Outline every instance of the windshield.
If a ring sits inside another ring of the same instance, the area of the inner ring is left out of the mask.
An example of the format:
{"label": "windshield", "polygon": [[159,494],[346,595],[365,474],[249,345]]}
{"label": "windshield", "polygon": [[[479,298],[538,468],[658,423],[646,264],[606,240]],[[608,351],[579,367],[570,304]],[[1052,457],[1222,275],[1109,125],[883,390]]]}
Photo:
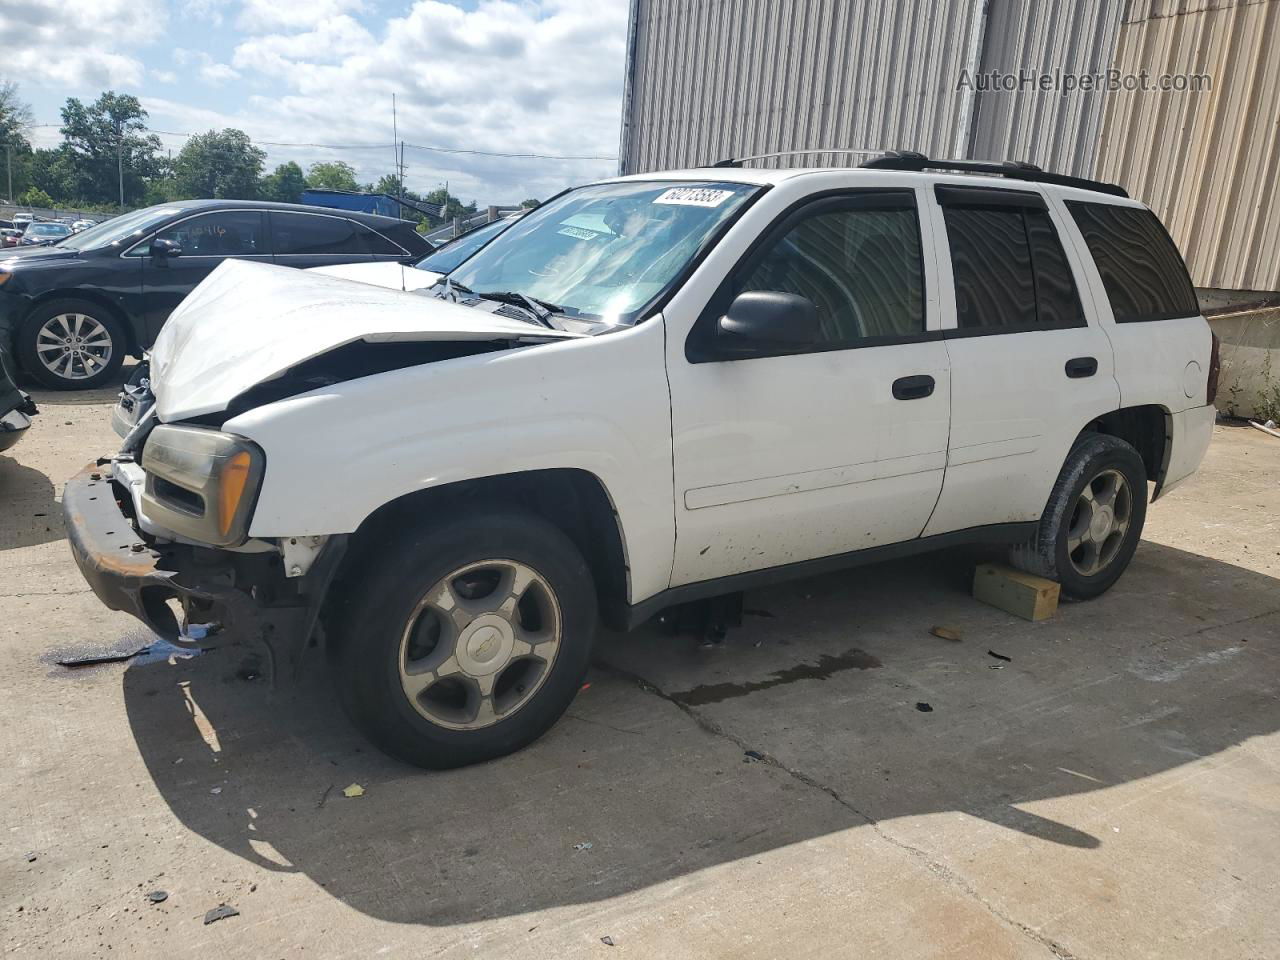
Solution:
{"label": "windshield", "polygon": [[416,268],[443,274],[451,271],[500,233],[516,222],[513,217],[486,224],[446,243],[434,252],[415,264]]}
{"label": "windshield", "polygon": [[166,205],[146,208],[122,215],[75,234],[61,242],[59,246],[78,250],[95,249],[136,239],[164,221],[181,212],[181,208]]}
{"label": "windshield", "polygon": [[741,184],[714,182],[647,182],[627,181],[581,187],[543,205],[506,230],[450,274],[450,280],[476,293],[499,292],[521,294],[554,306],[556,311],[615,324],[634,324],[646,306],[659,297],[716,232],[760,188]]}
{"label": "windshield", "polygon": [[28,236],[49,237],[65,236],[71,232],[68,226],[58,223],[37,223],[31,225],[26,232]]}

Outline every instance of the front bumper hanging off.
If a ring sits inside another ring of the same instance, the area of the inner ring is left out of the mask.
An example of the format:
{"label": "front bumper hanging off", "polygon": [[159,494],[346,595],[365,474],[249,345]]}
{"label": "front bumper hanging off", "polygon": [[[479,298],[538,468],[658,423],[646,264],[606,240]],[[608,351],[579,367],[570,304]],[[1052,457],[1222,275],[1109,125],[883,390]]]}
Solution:
{"label": "front bumper hanging off", "polygon": [[284,579],[278,554],[243,554],[177,543],[159,543],[139,532],[131,516],[132,502],[125,488],[110,478],[110,466],[90,465],[66,484],[63,499],[64,519],[73,556],[88,585],[107,607],[134,615],[165,640],[183,647],[205,650],[239,643],[267,654],[273,681],[294,676],[317,621],[322,600],[345,546],[345,538],[334,538],[304,578]]}

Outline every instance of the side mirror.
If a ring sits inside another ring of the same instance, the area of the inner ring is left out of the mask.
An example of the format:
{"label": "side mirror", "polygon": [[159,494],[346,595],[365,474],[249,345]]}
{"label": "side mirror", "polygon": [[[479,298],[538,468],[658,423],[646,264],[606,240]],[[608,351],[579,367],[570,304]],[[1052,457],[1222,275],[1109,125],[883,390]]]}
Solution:
{"label": "side mirror", "polygon": [[149,249],[150,256],[157,259],[162,260],[167,258],[180,256],[182,253],[182,246],[176,241],[159,238],[155,238],[151,242]]}
{"label": "side mirror", "polygon": [[718,333],[727,339],[740,339],[762,347],[784,348],[799,347],[817,342],[822,338],[816,306],[807,298],[788,293],[771,291],[748,291],[738,295],[718,322]]}

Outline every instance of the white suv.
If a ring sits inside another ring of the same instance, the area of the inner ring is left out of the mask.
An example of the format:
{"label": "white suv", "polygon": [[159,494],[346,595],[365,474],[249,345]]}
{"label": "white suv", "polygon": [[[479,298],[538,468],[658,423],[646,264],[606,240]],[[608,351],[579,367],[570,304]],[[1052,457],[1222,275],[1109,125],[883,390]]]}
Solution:
{"label": "white suv", "polygon": [[410,293],[262,264],[226,261],[175,312],[152,350],[151,388],[133,392],[124,449],[68,483],[64,503],[74,554],[87,580],[110,607],[130,611],[176,642],[205,647],[244,642],[266,649],[276,678],[293,676],[309,646],[324,646],[353,719],[385,750],[412,763],[441,768],[503,755],[530,742],[555,723],[581,686],[598,620],[630,628],[668,606],[818,571],[961,542],[1006,542],[1017,565],[1059,581],[1068,597],[1094,598],[1117,580],[1135,552],[1148,504],[1199,466],[1215,420],[1216,348],[1178,251],[1153,213],[1114,186],[1047,174],[1026,165],[939,161],[894,153],[855,169],[701,169],[627,177],[568,190],[529,214],[427,290]]}

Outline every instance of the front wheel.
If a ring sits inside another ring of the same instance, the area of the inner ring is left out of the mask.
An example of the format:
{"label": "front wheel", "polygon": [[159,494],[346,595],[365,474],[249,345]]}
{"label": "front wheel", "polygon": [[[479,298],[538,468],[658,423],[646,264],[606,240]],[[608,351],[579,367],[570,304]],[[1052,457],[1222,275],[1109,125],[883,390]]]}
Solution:
{"label": "front wheel", "polygon": [[463,516],[437,527],[407,534],[349,588],[334,662],[341,696],[351,718],[384,752],[427,769],[456,767],[502,756],[530,743],[557,722],[576,694],[587,668],[596,627],[596,594],[591,574],[577,548],[558,528],[532,513],[496,511]]}
{"label": "front wheel", "polygon": [[98,304],[85,300],[66,299],[53,301],[36,307],[20,328],[16,344],[20,364],[25,371],[46,387],[64,390],[89,389],[101,386],[111,380],[120,368],[127,348],[123,328],[115,316]]}
{"label": "front wheel", "polygon": [[1051,494],[1034,538],[1010,550],[1010,563],[1024,571],[1058,581],[1064,594],[1075,599],[1092,599],[1109,589],[1126,569],[1135,552],[1144,525],[1147,502],[1147,479],[1144,461],[1132,446],[1118,438],[1094,433],[1078,441],[1070,453]]}

